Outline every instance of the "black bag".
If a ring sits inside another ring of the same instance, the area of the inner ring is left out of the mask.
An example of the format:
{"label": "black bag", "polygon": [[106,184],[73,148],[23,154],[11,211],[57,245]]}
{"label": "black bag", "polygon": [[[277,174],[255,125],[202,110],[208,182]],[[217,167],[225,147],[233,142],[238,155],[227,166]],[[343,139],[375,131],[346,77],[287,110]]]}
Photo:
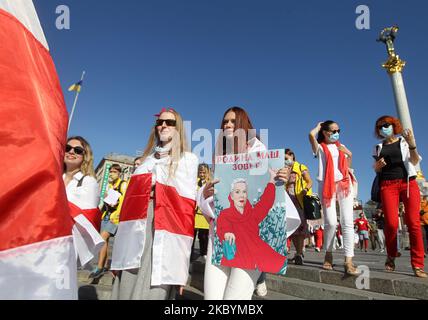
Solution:
{"label": "black bag", "polygon": [[314,195],[308,196],[310,195],[306,195],[303,199],[304,208],[303,209],[306,220],[316,220],[321,219],[321,210],[322,208],[320,200],[318,196]]}
{"label": "black bag", "polygon": [[[371,193],[371,200],[378,203],[381,203],[380,186],[380,174],[378,173],[375,178],[372,184]],[[376,147],[376,154],[373,158],[377,161],[379,157],[378,155],[379,151],[379,147]]]}
{"label": "black bag", "polygon": [[[321,219],[321,208],[322,208],[320,200],[318,196],[314,195],[305,195],[303,198],[303,209],[306,220],[316,220]],[[303,189],[303,179],[304,178],[300,177],[300,181]],[[300,173],[302,170],[302,165],[300,165]]]}
{"label": "black bag", "polygon": [[371,193],[371,200],[375,202],[380,203],[381,202],[380,187],[380,174],[377,174],[372,184]]}

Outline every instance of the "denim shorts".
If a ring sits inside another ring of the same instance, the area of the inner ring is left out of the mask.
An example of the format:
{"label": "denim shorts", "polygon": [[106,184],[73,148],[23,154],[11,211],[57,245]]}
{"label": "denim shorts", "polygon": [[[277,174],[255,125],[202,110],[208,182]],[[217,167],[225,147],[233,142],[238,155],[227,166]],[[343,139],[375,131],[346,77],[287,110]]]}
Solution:
{"label": "denim shorts", "polygon": [[369,236],[368,231],[359,231],[359,239],[362,240],[369,240]]}
{"label": "denim shorts", "polygon": [[108,232],[111,236],[114,236],[116,234],[118,226],[110,221],[111,220],[102,220],[101,225],[101,232],[104,231]]}

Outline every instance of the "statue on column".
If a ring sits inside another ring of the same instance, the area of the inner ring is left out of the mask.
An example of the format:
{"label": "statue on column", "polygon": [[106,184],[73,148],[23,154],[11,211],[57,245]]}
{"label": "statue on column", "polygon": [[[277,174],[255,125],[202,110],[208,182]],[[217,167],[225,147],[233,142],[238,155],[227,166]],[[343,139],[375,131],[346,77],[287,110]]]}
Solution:
{"label": "statue on column", "polygon": [[394,43],[396,36],[397,33],[399,29],[397,26],[387,28],[383,29],[381,33],[379,38],[376,40],[379,42],[383,42],[387,47],[388,55],[393,57],[397,56],[396,55],[394,47]]}

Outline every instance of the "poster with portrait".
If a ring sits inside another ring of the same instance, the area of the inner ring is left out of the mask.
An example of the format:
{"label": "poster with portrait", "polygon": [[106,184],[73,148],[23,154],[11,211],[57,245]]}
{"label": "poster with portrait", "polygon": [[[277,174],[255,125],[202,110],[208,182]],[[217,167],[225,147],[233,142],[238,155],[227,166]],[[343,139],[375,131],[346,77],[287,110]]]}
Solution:
{"label": "poster with portrait", "polygon": [[220,180],[215,189],[214,204],[215,212],[213,254],[212,259],[213,264],[252,270],[257,270],[277,274],[285,274],[287,265],[287,254],[286,209],[284,183],[275,179],[276,172],[284,166],[284,150],[271,150],[267,151],[244,154],[220,156],[215,159],[215,179]]}

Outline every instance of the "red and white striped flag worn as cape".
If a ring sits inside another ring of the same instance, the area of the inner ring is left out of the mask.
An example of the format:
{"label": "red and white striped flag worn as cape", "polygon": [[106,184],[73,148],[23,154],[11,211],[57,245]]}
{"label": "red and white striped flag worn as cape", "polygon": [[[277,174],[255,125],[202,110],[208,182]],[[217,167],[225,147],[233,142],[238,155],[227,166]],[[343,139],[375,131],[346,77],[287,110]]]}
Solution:
{"label": "red and white striped flag worn as cape", "polygon": [[68,201],[69,201],[70,213],[75,222],[72,233],[73,235],[74,245],[78,259],[78,263],[82,266],[84,266],[90,262],[99,252],[101,248],[105,243],[99,232],[102,214],[98,207],[99,201],[99,189],[95,178],[89,176],[83,177],[83,173],[79,172],[74,176],[80,179],[84,179],[85,183],[80,187],[74,188],[73,185],[69,185],[66,189]]}
{"label": "red and white striped flag worn as cape", "polygon": [[[32,0],[0,0],[0,153],[2,160],[0,199],[1,216],[0,225],[0,299],[77,299],[76,247],[73,240],[72,227],[80,222],[72,219],[70,210],[62,177],[64,151],[67,131],[68,117],[63,95],[55,67]],[[86,228],[80,225],[78,231]],[[75,211],[75,218],[80,215]]]}
{"label": "red and white striped flag worn as cape", "polygon": [[140,268],[143,251],[151,249],[144,246],[147,232],[152,232],[146,229],[150,196],[152,188],[152,179],[155,180],[154,229],[151,282],[152,286],[167,285],[186,285],[188,277],[191,250],[194,234],[194,222],[197,188],[197,179],[198,159],[193,153],[186,153],[179,162],[174,176],[169,176],[169,158],[156,159],[152,156],[148,157],[132,177],[128,186],[120,216],[120,221],[114,245],[111,270],[127,270]]}

